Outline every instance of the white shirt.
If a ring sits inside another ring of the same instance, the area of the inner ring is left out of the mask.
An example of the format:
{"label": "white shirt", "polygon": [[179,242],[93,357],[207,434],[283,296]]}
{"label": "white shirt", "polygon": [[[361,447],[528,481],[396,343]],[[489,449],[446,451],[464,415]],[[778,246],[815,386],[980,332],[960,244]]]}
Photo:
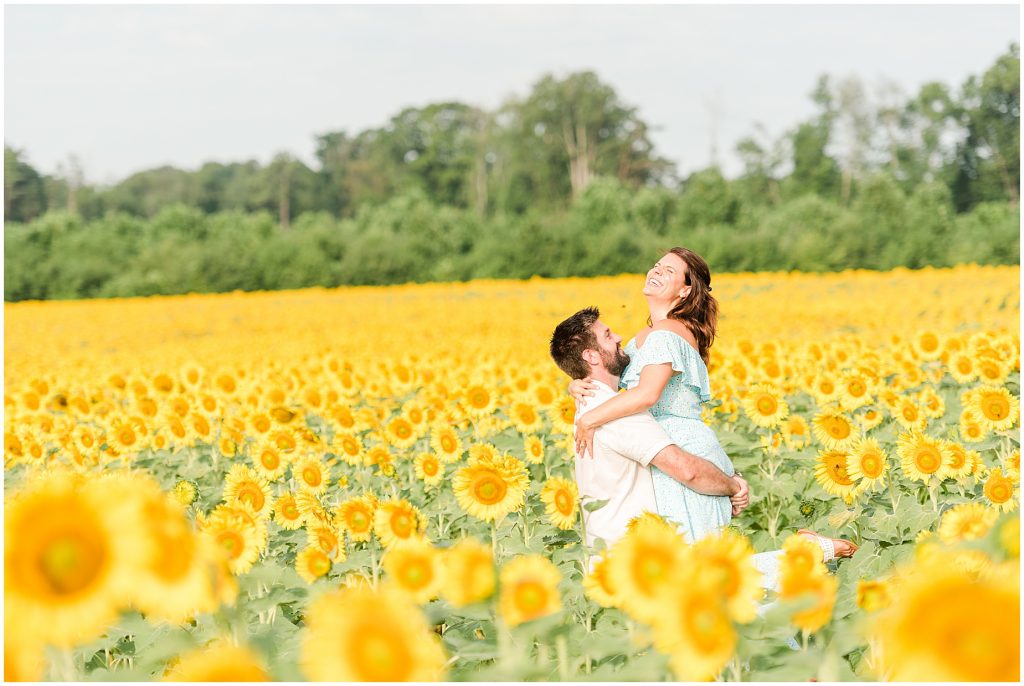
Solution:
{"label": "white shirt", "polygon": [[[653,417],[646,411],[607,422],[596,430],[593,448],[593,457],[575,457],[575,476],[582,505],[593,501],[608,500],[607,504],[592,512],[582,511],[587,545],[592,547],[597,538],[603,538],[608,548],[624,534],[629,521],[645,511],[657,512],[653,483],[648,465],[660,451],[673,442]],[[577,417],[615,397],[616,392],[601,381],[595,381],[598,387],[594,396],[585,398],[581,407],[577,409]]]}

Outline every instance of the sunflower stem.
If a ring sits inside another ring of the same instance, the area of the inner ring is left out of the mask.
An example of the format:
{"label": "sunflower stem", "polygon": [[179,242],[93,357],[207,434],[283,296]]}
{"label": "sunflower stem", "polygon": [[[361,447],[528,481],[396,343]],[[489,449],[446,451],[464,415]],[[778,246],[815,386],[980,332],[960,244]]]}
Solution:
{"label": "sunflower stem", "polygon": [[560,680],[565,681],[569,679],[568,651],[567,640],[565,634],[559,634],[556,639],[556,649],[558,660],[558,668]]}
{"label": "sunflower stem", "polygon": [[733,682],[737,682],[742,681],[742,672],[739,655],[735,653],[729,663],[729,676],[728,681]]}
{"label": "sunflower stem", "polygon": [[371,535],[370,544],[371,566],[372,584],[374,589],[376,589],[378,585],[378,574],[379,576],[377,561],[377,546],[376,541]]}
{"label": "sunflower stem", "polygon": [[809,633],[805,630],[801,629],[801,649],[804,653],[808,650],[809,640]]}

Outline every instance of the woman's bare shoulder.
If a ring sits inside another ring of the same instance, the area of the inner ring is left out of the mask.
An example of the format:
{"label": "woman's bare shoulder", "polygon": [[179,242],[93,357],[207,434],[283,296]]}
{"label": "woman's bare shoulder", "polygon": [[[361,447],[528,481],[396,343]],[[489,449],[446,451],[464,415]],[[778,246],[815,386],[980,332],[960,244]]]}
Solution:
{"label": "woman's bare shoulder", "polygon": [[675,319],[666,318],[657,322],[653,325],[652,330],[666,330],[675,333],[695,347],[697,347],[696,339],[689,327],[684,323]]}

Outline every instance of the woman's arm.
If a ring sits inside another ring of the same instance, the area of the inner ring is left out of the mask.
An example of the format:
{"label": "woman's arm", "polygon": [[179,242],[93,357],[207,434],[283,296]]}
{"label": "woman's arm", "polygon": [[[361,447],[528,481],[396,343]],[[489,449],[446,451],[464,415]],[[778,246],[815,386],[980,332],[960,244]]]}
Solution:
{"label": "woman's arm", "polygon": [[648,409],[658,401],[664,388],[674,372],[670,363],[647,365],[642,369],[638,385],[632,389],[627,390],[580,416],[576,422],[575,439],[577,455],[585,456],[592,453],[593,436],[597,428],[615,419],[631,415]]}

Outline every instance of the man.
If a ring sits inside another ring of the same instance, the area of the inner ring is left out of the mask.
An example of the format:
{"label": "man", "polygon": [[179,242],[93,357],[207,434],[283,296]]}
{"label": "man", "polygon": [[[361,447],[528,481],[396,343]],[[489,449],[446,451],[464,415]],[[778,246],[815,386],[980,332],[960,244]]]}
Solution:
{"label": "man", "polygon": [[[594,440],[593,457],[575,456],[575,475],[582,502],[608,501],[602,508],[583,514],[587,545],[592,547],[599,537],[609,547],[625,533],[628,522],[645,511],[657,512],[653,483],[649,468],[651,464],[693,490],[706,495],[729,496],[736,515],[749,503],[748,485],[740,476],[728,476],[709,461],[685,451],[674,444],[655,419],[647,411],[609,422],[597,429]],[[584,413],[615,396],[621,374],[630,361],[621,347],[621,339],[599,320],[599,309],[591,307],[578,312],[558,325],[552,336],[549,352],[559,368],[575,380],[589,376],[598,386],[598,391],[578,408],[577,414]]]}

